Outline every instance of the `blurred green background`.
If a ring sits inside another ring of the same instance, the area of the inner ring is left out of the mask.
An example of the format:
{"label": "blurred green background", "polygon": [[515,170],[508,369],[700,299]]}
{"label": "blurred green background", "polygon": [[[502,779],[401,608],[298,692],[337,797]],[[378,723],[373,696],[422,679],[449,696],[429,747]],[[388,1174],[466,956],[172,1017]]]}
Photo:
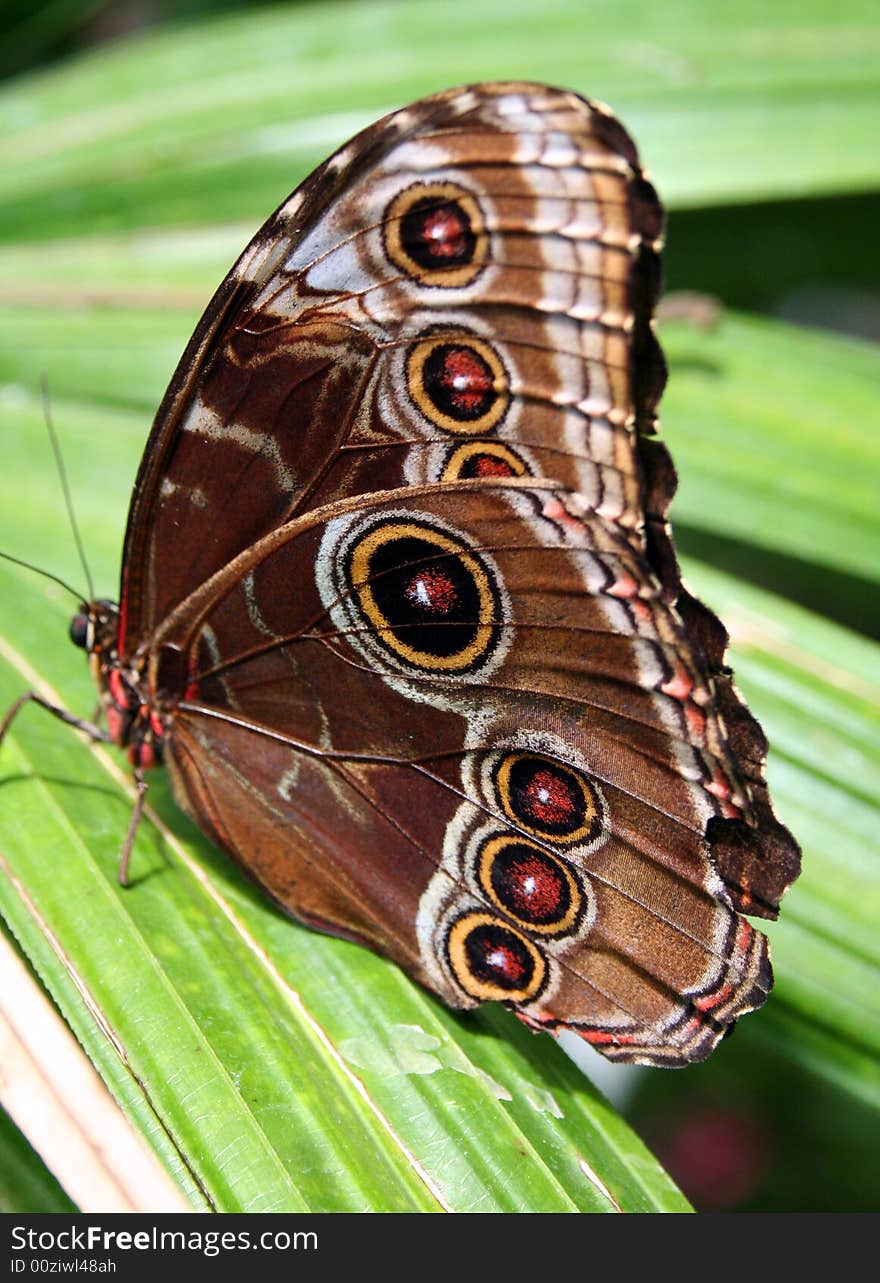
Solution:
{"label": "blurred green background", "polygon": [[[880,1134],[877,823],[880,788],[877,639],[880,274],[880,28],[875,3],[809,1],[708,6],[695,0],[519,3],[364,0],[270,6],[60,0],[41,6],[4,3],[0,119],[0,405],[8,438],[0,547],[78,579],[59,506],[34,388],[46,369],[87,544],[101,591],[112,591],[129,487],[152,412],[202,306],[249,236],[294,185],[338,143],[389,109],[438,88],[471,80],[519,77],[566,85],[608,102],[632,132],[669,210],[666,290],[705,294],[719,314],[707,328],[672,318],[660,330],[672,368],[661,421],[681,475],[672,521],[689,578],[732,628],[736,674],[772,741],[769,775],[782,817],[804,844],[805,870],[772,934],[778,987],[764,1012],[746,1019],[707,1064],[679,1072],[589,1070],[698,1210],[864,1211],[878,1207]],[[63,1210],[66,1197],[8,1119],[0,1133],[0,1210]],[[33,645],[53,682],[61,664],[73,706],[88,710],[88,678],[63,653],[63,603],[56,603],[58,634],[42,653],[39,627],[21,620],[24,580],[8,579],[6,634],[20,650]],[[84,1041],[31,927],[7,904],[8,925]],[[325,966],[382,986],[377,960],[349,962],[350,946],[312,945]],[[116,806],[102,834],[110,876],[122,811]],[[475,1018],[476,1040],[511,1036],[495,1016]],[[531,1210],[527,1182],[510,1203],[489,1204]],[[178,830],[209,865],[212,855],[181,825]],[[462,1047],[469,1036],[455,1020],[444,1026]],[[534,1076],[547,1071],[525,1043]]]}

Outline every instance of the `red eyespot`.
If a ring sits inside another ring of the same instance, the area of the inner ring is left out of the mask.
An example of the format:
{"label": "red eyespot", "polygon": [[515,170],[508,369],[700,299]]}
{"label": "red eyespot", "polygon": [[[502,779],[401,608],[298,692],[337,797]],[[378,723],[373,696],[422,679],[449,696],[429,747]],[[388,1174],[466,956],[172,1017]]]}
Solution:
{"label": "red eyespot", "polygon": [[495,769],[495,778],[501,804],[506,814],[526,831],[552,841],[566,843],[593,841],[598,836],[602,822],[602,805],[597,787],[585,774],[549,757],[526,752],[505,754]]}
{"label": "red eyespot", "polygon": [[397,193],[386,208],[382,226],[384,246],[388,258],[403,275],[421,288],[462,288],[471,284],[479,275],[488,260],[490,246],[484,218],[477,197],[456,182],[415,182]]}
{"label": "red eyespot", "polygon": [[419,340],[407,354],[407,386],[413,403],[429,422],[445,431],[458,435],[483,437],[497,428],[506,415],[511,399],[509,374],[499,354],[489,342],[469,332],[461,330],[444,337],[433,335]]}
{"label": "red eyespot", "polygon": [[461,205],[451,200],[438,205],[428,198],[417,202],[402,219],[400,231],[401,244],[406,252],[417,264],[428,269],[461,265],[469,262],[473,256],[476,240],[469,221]]}
{"label": "red eyespot", "polygon": [[507,833],[497,833],[484,841],[478,852],[476,867],[478,881],[487,898],[499,909],[526,930],[544,935],[558,936],[571,933],[581,924],[589,895],[573,867],[563,858],[551,854],[532,842]]}
{"label": "red eyespot", "polygon": [[547,976],[547,962],[536,944],[494,915],[478,912],[464,914],[451,926],[446,943],[448,960],[457,979],[467,993],[482,1000],[524,1001],[533,999],[544,986]]}

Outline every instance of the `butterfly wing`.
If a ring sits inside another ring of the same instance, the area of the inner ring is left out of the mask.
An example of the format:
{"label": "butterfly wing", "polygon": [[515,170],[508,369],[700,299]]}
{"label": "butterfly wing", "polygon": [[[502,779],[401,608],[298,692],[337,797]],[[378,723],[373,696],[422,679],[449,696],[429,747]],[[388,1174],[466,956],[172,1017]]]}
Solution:
{"label": "butterfly wing", "polygon": [[181,600],[257,538],[298,512],[349,495],[460,476],[529,475],[553,477],[585,494],[594,508],[630,526],[642,521],[641,488],[633,425],[649,430],[663,379],[662,359],[647,322],[658,283],[656,253],[662,219],[655,193],[639,172],[634,145],[607,110],[569,93],[534,85],[500,84],[449,91],[395,113],[362,133],[316,171],[267,221],[222,284],[188,346],[158,412],[136,483],[123,556],[121,652],[132,654]]}
{"label": "butterfly wing", "polygon": [[725,883],[712,844],[731,825],[749,834],[748,869],[757,881],[776,850],[757,824],[766,792],[743,777],[730,749],[711,678],[633,534],[585,508],[581,497],[556,485],[514,480],[450,482],[334,505],[282,527],[254,550],[248,571],[235,570],[165,636],[165,646],[193,657],[186,696],[177,706],[169,750],[179,789],[203,827],[294,915],[388,953],[455,1007],[502,999],[535,1027],[570,1027],[618,1058],[673,1064],[704,1057],[736,1016],[762,1003],[771,982],[765,941],[732,908],[741,886]]}
{"label": "butterfly wing", "polygon": [[381,122],[338,153],[271,218],[221,288],[181,365],[151,436],[130,518],[123,576],[124,648],[149,650],[153,699],[172,716],[167,755],[179,797],[207,831],[296,916],[386,952],[456,1007],[499,998],[536,1028],[573,1027],[615,1057],[675,1065],[705,1056],[734,1018],[762,1002],[771,981],[765,941],[735,910],[772,916],[797,867],[797,846],[772,815],[763,776],[764,741],[722,667],[726,638],[717,620],[682,590],[665,519],[676,477],[663,446],[650,440],[664,369],[649,323],[657,288],[661,211],[628,137],[606,110],[560,90],[512,84],[477,86],[428,99]]}

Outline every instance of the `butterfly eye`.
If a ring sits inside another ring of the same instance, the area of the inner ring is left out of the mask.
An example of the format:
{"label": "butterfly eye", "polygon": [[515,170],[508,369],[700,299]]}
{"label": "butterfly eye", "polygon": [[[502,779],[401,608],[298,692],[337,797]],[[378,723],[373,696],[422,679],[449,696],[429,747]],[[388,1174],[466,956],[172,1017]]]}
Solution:
{"label": "butterfly eye", "polygon": [[83,649],[88,649],[91,630],[91,624],[89,616],[83,613],[77,613],[71,620],[69,627],[69,636],[74,645]]}

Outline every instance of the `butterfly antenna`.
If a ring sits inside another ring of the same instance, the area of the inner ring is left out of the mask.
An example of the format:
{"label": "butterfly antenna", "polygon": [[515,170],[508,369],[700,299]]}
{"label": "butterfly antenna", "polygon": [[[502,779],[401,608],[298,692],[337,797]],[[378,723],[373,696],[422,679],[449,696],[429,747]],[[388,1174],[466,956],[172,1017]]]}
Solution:
{"label": "butterfly antenna", "polygon": [[[52,419],[47,376],[44,371],[40,377],[41,394],[45,421],[54,455],[74,540],[84,572],[89,593],[88,601],[95,601],[94,585],[85,555],[84,548],[75,515],[67,476],[59,443]],[[47,575],[65,587],[68,586],[53,575]],[[39,570],[38,573],[48,574]]]}
{"label": "butterfly antenna", "polygon": [[0,558],[23,567],[56,583],[73,596],[79,604],[83,604],[85,600],[82,594],[73,589],[69,584],[57,576],[31,563],[0,550]]}

